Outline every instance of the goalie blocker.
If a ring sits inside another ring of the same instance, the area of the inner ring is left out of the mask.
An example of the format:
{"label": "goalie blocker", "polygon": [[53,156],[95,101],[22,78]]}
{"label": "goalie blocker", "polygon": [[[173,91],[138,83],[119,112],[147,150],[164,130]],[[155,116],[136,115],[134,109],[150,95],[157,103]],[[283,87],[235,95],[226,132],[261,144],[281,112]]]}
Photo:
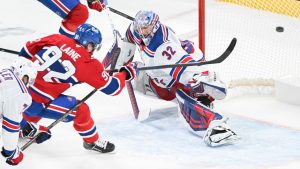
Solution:
{"label": "goalie blocker", "polygon": [[203,139],[206,144],[213,147],[232,143],[239,139],[236,133],[232,131],[225,121],[229,120],[218,113],[217,113],[208,107],[205,106],[199,102],[189,96],[184,92],[180,89],[176,91],[176,96],[178,103],[178,107],[180,112],[190,127],[196,134],[200,135],[205,131]]}
{"label": "goalie blocker", "polygon": [[105,57],[102,62],[105,68],[107,68],[112,65],[113,60],[113,56],[117,55],[117,59],[115,67],[115,69],[118,69],[124,65],[132,61],[135,52],[135,48],[136,49],[134,44],[127,42],[122,39],[121,39],[120,35],[118,31],[116,31],[118,36],[116,36],[116,38],[115,42]]}

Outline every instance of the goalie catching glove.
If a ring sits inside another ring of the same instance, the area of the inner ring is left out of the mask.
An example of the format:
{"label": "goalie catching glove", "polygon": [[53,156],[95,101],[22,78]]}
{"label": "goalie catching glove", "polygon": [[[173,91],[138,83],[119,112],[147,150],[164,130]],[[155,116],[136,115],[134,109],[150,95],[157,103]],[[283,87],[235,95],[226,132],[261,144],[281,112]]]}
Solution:
{"label": "goalie catching glove", "polygon": [[100,12],[106,7],[108,3],[107,4],[107,0],[87,0],[88,5],[90,9],[92,9],[96,10]]}
{"label": "goalie catching glove", "polygon": [[51,138],[51,134],[50,130],[46,127],[41,125],[39,125],[35,123],[27,123],[25,127],[22,129],[21,133],[21,137],[23,138],[27,138],[31,139],[37,135],[39,134],[40,135],[36,138],[35,142],[38,144],[42,143],[47,140]]}

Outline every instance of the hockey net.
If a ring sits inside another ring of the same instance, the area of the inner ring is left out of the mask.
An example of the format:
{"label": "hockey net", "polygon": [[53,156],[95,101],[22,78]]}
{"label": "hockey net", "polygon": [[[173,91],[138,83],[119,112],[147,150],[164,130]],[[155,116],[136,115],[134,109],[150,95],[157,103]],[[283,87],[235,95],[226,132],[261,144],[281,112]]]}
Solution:
{"label": "hockey net", "polygon": [[[295,0],[213,0],[209,1],[205,1],[205,20],[201,19],[201,8],[199,16],[199,30],[205,29],[205,40],[199,39],[199,43],[205,42],[205,51],[206,59],[210,60],[221,53],[233,37],[237,37],[238,41],[235,49],[231,56],[221,64],[212,65],[211,68],[219,72],[222,79],[229,84],[229,88],[244,88],[247,90],[258,89],[260,92],[267,88],[273,88],[276,81],[283,78],[289,77],[298,79],[300,76],[300,19],[300,2]],[[266,92],[272,92],[275,90],[267,89]],[[204,2],[199,0],[199,4]]]}

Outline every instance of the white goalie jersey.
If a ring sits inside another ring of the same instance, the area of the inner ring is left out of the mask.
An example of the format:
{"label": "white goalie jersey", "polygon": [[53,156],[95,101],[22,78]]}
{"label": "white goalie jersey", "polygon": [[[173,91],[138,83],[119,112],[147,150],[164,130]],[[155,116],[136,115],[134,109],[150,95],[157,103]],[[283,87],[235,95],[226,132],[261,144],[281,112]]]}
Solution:
{"label": "white goalie jersey", "polygon": [[14,73],[11,69],[1,69],[0,72],[0,115],[2,119],[2,135],[3,145],[5,149],[11,151],[16,149],[18,141],[20,126],[20,122],[22,119],[22,112],[26,110],[30,105],[32,101],[29,93],[25,85]]}
{"label": "white goalie jersey", "polygon": [[[173,64],[181,64],[194,62],[198,62],[204,60],[203,54],[198,48],[194,48],[191,53],[187,53],[187,51],[183,49],[181,42],[176,35],[171,29],[166,26],[162,25],[160,27],[151,41],[149,45],[145,46],[139,37],[139,35],[133,30],[133,26],[131,24],[127,31],[126,36],[126,40],[132,44],[136,44],[139,48],[139,51],[141,58],[145,65],[150,66],[155,66]],[[187,67],[178,67],[163,69],[147,70],[146,72],[155,82],[159,86],[165,88],[170,88],[176,80],[183,84],[187,84],[189,80],[190,81],[194,74],[197,74],[207,69],[203,66],[200,67],[196,66],[191,66]],[[119,64],[124,64],[131,58],[121,52]],[[129,47],[131,52],[135,45],[130,47]],[[122,45],[124,46],[130,46],[128,45]]]}
{"label": "white goalie jersey", "polygon": [[[188,54],[181,46],[180,42],[176,42],[175,40],[170,40],[160,45],[156,50],[153,58],[149,57],[145,52],[141,51],[141,57],[145,65],[151,66],[155,66],[173,64],[182,64],[201,61],[203,56],[200,50],[198,54]],[[176,80],[183,84],[187,84],[191,80],[194,75],[199,73],[205,70],[205,67],[190,66],[188,67],[177,67],[165,69],[161,69],[147,70],[147,74],[151,77],[158,86],[165,88],[170,88]]]}

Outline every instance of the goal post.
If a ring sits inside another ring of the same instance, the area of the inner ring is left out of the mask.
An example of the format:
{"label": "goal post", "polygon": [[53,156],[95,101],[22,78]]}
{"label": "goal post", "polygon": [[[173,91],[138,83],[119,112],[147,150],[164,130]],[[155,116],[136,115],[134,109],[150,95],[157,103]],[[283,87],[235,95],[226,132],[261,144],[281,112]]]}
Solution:
{"label": "goal post", "polygon": [[198,13],[199,11],[198,16],[199,20],[198,23],[199,29],[198,33],[199,37],[198,36],[199,40],[199,47],[203,53],[204,55],[205,53],[205,0],[198,0]]}

